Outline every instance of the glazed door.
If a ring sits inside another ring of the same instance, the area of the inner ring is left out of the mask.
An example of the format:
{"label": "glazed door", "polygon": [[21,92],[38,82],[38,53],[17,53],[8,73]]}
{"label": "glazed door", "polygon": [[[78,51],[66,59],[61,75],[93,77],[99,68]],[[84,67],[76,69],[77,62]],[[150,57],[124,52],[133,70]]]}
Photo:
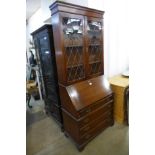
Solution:
{"label": "glazed door", "polygon": [[55,84],[56,82],[55,77],[55,73],[56,75],[54,68],[54,54],[53,56],[54,52],[52,51],[50,51],[49,42],[48,34],[47,33],[43,33],[45,34],[40,35],[39,39],[40,51],[40,57],[42,69],[44,82],[46,91],[46,95],[47,99],[49,99],[52,103],[57,104],[59,104],[57,93],[57,88]]}
{"label": "glazed door", "polygon": [[87,17],[86,18],[86,37],[87,35],[86,44],[87,62],[87,66],[88,70],[87,71],[87,75],[89,78],[92,77],[98,76],[103,74],[103,23],[102,19]]}
{"label": "glazed door", "polygon": [[46,96],[45,87],[43,79],[43,75],[41,66],[40,57],[39,50],[39,46],[38,35],[36,35],[33,37],[34,43],[36,54],[37,63],[39,70],[39,76],[40,74],[39,79],[41,82],[41,89],[43,97],[44,99]]}
{"label": "glazed door", "polygon": [[61,19],[62,23],[61,25],[63,41],[63,47],[65,63],[66,75],[66,80],[67,84],[70,84],[84,79],[85,77],[85,56],[84,33],[84,18],[83,16],[71,14],[64,13],[62,14],[61,15]]}

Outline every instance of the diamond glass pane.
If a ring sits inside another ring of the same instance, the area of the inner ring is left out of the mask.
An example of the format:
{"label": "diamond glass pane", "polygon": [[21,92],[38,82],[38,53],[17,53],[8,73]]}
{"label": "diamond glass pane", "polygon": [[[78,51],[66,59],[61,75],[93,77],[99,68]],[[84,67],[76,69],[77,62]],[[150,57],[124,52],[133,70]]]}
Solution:
{"label": "diamond glass pane", "polygon": [[102,24],[103,23],[99,22],[88,20],[87,30],[88,38],[88,49],[89,55],[88,53],[89,57],[89,74],[94,74],[101,73],[102,71],[102,65],[101,67],[102,63]]}
{"label": "diamond glass pane", "polygon": [[63,20],[63,27],[64,41],[65,53],[66,57],[67,75],[67,81],[70,82],[79,80],[85,78],[84,66],[83,57],[83,24],[82,19],[72,18],[64,17]]}

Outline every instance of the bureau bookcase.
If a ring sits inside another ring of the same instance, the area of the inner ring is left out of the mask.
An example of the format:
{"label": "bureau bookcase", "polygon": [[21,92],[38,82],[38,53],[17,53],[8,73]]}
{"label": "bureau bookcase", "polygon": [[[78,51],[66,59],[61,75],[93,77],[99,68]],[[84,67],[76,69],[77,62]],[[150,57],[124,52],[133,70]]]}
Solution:
{"label": "bureau bookcase", "polygon": [[53,30],[53,34],[55,51],[56,63],[58,74],[58,81],[61,103],[62,114],[63,118],[64,134],[68,137],[73,140],[79,150],[82,150],[85,146],[85,145],[102,131],[113,124],[113,94],[111,90],[108,82],[104,76],[104,72],[103,37],[104,24],[103,23],[103,16],[104,12],[98,10],[92,9],[85,7],[67,3],[59,1],[56,1],[49,7],[51,11],[51,19]]}

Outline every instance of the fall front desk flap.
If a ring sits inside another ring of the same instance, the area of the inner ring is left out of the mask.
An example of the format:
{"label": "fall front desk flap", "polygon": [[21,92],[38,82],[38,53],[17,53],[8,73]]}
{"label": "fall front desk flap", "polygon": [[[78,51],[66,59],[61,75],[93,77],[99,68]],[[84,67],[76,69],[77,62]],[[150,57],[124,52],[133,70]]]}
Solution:
{"label": "fall front desk flap", "polygon": [[90,79],[85,81],[80,82],[66,87],[66,91],[68,92],[68,96],[69,95],[72,102],[72,103],[77,111],[78,111],[88,106],[93,103],[98,101],[106,97],[112,93],[110,86],[110,85],[107,79],[102,75],[95,78]]}

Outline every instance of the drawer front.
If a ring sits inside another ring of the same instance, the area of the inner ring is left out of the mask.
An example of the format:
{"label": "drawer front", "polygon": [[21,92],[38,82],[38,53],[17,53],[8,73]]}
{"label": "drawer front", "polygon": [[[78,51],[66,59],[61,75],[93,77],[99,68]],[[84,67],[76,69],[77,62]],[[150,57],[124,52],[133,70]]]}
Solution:
{"label": "drawer front", "polygon": [[94,137],[109,126],[111,125],[112,120],[110,119],[105,119],[103,122],[97,125],[96,126],[95,128],[89,131],[85,134],[80,136],[79,140],[80,144],[84,143],[88,141],[92,138]]}
{"label": "drawer front", "polygon": [[91,106],[91,109],[92,111],[96,109],[109,102],[112,102],[113,100],[113,95],[111,95],[111,96],[99,101],[98,101]]}
{"label": "drawer front", "polygon": [[90,113],[91,112],[92,112],[91,108],[90,107],[86,107],[88,108],[85,108],[79,111],[78,116],[80,118]]}
{"label": "drawer front", "polygon": [[88,124],[87,125],[80,128],[79,131],[81,136],[85,134],[97,126],[95,125],[105,121],[107,119],[112,119],[112,111],[108,111],[106,112],[97,119],[96,120],[92,120],[92,122]]}
{"label": "drawer front", "polygon": [[92,120],[95,120],[101,116],[108,111],[112,112],[112,104],[113,106],[112,101],[108,103],[97,110],[91,113],[80,121],[79,122],[78,124],[80,128],[86,125],[87,125],[87,124],[92,122]]}
{"label": "drawer front", "polygon": [[108,102],[112,102],[113,100],[113,95],[110,95],[110,96],[102,100],[98,101],[94,103],[90,106],[86,108],[79,111],[79,118],[84,116],[95,110],[99,108]]}

